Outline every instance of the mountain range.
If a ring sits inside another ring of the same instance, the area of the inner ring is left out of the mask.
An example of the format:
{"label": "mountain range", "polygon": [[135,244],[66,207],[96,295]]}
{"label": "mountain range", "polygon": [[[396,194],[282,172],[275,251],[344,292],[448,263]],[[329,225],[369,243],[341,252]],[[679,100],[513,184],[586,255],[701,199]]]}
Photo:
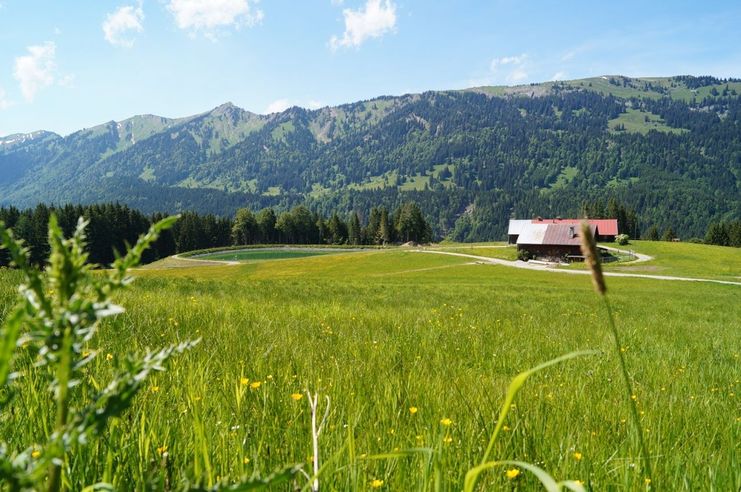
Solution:
{"label": "mountain range", "polygon": [[432,222],[436,234],[462,240],[501,239],[509,217],[577,215],[586,209],[606,212],[615,202],[636,212],[641,227],[671,228],[681,236],[702,236],[711,222],[741,218],[741,80],[686,76],[651,78],[603,77],[509,87],[484,87],[379,98],[315,110],[294,107],[280,113],[258,115],[227,103],[205,113],[178,119],[143,114],[118,122],[113,121],[64,136],[44,131],[0,137],[0,206],[29,207],[41,202],[58,204],[118,201],[147,212],[194,210],[230,216],[238,207],[286,209],[302,202],[323,213],[358,211],[364,217],[372,206],[396,207],[402,201],[415,200]]}

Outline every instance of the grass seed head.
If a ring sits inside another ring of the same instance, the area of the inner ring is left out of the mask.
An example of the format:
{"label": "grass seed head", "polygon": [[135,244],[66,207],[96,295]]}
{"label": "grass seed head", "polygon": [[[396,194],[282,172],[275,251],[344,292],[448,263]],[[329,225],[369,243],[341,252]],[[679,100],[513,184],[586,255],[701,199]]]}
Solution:
{"label": "grass seed head", "polygon": [[587,221],[583,220],[581,224],[581,250],[587,264],[591,272],[593,284],[596,291],[601,295],[605,295],[607,289],[605,283],[603,274],[594,236],[592,235],[591,230]]}

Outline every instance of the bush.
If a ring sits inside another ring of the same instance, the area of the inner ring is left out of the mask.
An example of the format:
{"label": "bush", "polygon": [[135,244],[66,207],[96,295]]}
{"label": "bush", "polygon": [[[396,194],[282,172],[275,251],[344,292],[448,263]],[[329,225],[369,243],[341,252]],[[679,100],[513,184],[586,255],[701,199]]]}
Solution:
{"label": "bush", "polygon": [[620,234],[615,236],[615,238],[616,242],[620,245],[628,245],[629,243],[629,235],[627,234]]}
{"label": "bush", "polygon": [[519,249],[517,255],[518,260],[525,261],[529,261],[529,260],[534,258],[534,256],[528,251],[523,249]]}

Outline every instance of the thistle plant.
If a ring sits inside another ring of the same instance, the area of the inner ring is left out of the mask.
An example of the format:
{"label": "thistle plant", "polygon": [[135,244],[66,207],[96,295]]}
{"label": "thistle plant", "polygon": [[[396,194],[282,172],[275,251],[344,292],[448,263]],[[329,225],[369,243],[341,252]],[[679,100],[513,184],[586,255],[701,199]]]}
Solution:
{"label": "thistle plant", "polygon": [[601,267],[600,257],[598,253],[595,239],[591,232],[588,222],[584,220],[581,225],[581,251],[591,272],[592,282],[595,289],[604,303],[607,313],[609,326],[613,339],[623,378],[628,403],[641,450],[641,455],[646,476],[646,483],[651,485],[653,476],[651,467],[650,458],[645,442],[636,404],[632,385],[618,332],[607,295],[607,289]]}
{"label": "thistle plant", "polygon": [[[53,430],[46,443],[17,451],[10,450],[4,445],[0,445],[0,481],[5,481],[12,490],[46,490],[55,492],[63,488],[65,468],[70,452],[103,432],[108,421],[128,408],[151,372],[164,370],[164,363],[173,355],[192,348],[199,341],[190,341],[139,356],[125,356],[120,370],[109,383],[86,401],[72,400],[83,379],[83,370],[97,355],[97,351],[88,351],[84,348],[93,340],[103,319],[122,313],[124,309],[111,300],[111,294],[130,285],[129,269],[139,264],[142,254],[158,237],[160,232],[172,226],[177,217],[171,217],[154,224],[126,255],[117,259],[109,270],[99,272],[87,261],[85,229],[87,222],[80,218],[71,238],[65,239],[56,219],[53,215],[49,221],[48,238],[51,252],[46,266],[42,272],[31,265],[28,250],[0,222],[0,245],[8,250],[12,263],[22,274],[23,281],[19,289],[19,301],[0,329],[0,412],[6,407],[16,393],[23,390],[23,385],[17,383],[27,371],[35,371],[47,384],[55,406]],[[20,348],[31,363],[19,364]]]}

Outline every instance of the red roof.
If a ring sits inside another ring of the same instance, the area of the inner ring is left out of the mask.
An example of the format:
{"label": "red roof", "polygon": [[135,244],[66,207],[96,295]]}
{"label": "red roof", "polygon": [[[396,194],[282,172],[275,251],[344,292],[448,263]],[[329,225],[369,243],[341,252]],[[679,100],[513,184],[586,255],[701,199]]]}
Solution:
{"label": "red roof", "polygon": [[[591,225],[596,225],[598,228],[598,234],[601,236],[613,236],[618,235],[618,226],[617,219],[588,219],[588,223]],[[531,223],[560,224],[580,224],[583,219],[533,219]]]}
{"label": "red roof", "polygon": [[[581,245],[581,228],[579,225],[563,224],[549,224],[545,233],[543,243],[545,245]],[[591,224],[589,227],[593,236],[594,236],[599,227]]]}

